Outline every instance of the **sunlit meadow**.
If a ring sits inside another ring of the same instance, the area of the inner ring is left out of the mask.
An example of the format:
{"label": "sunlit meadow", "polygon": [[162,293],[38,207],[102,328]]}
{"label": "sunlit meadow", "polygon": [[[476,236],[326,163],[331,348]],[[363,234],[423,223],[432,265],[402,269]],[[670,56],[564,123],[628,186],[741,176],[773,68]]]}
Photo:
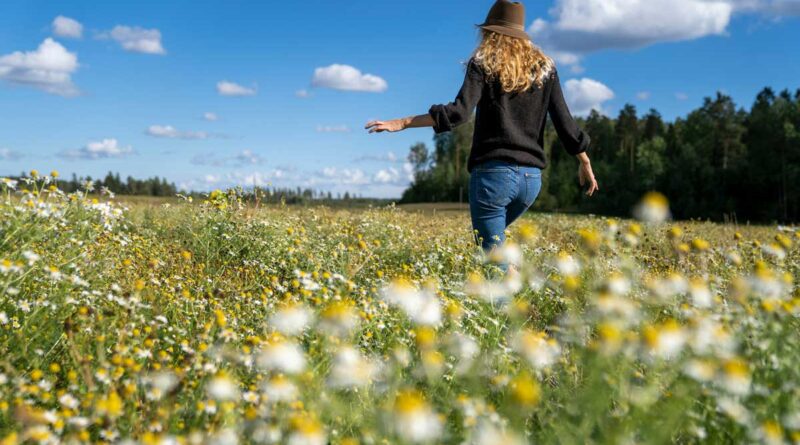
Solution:
{"label": "sunlit meadow", "polygon": [[[53,187],[53,176],[32,172],[28,179],[0,183],[0,443],[306,444],[739,443],[800,443],[800,294],[797,287],[800,233],[785,227],[741,227],[703,223],[669,223],[666,199],[654,193],[643,198],[632,220],[533,214],[512,229],[508,246],[486,259],[472,245],[466,213],[420,214],[393,208],[345,211],[322,208],[260,207],[242,204],[236,192],[214,192],[201,202],[186,199],[153,207],[116,200],[90,188],[68,196]],[[516,271],[504,276],[491,264],[499,259],[516,265]]]}

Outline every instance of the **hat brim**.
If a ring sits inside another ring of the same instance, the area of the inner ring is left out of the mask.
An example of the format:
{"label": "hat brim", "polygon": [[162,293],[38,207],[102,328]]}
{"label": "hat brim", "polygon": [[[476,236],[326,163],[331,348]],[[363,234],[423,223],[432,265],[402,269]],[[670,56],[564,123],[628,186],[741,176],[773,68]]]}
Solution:
{"label": "hat brim", "polygon": [[529,34],[523,30],[516,29],[500,25],[480,24],[479,23],[478,27],[482,29],[495,32],[512,37],[530,40],[531,38]]}

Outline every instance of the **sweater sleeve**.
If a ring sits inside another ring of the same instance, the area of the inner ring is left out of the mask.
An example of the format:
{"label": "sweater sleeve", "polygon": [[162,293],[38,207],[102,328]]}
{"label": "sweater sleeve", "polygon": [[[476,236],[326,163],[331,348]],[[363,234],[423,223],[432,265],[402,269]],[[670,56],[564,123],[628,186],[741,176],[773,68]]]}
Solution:
{"label": "sweater sleeve", "polygon": [[574,156],[587,151],[590,144],[590,136],[578,126],[572,116],[564,98],[558,74],[555,70],[551,77],[552,86],[548,111],[558,135],[563,145],[568,153]]}
{"label": "sweater sleeve", "polygon": [[429,113],[435,123],[434,130],[437,134],[450,131],[456,127],[467,122],[471,118],[472,113],[480,99],[482,94],[484,79],[483,71],[473,59],[468,64],[465,77],[464,82],[454,102],[444,105],[434,105],[430,108]]}

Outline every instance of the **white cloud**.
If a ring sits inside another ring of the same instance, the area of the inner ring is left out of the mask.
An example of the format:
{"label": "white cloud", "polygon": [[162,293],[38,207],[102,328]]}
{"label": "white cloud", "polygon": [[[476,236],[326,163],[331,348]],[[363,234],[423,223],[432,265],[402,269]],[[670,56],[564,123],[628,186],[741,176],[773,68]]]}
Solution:
{"label": "white cloud", "polygon": [[170,125],[152,125],[146,130],[146,134],[154,137],[176,139],[182,139],[193,140],[206,139],[211,136],[205,132],[181,131]]}
{"label": "white cloud", "polygon": [[648,91],[641,91],[636,94],[636,98],[641,101],[645,101],[650,99],[651,95],[652,94]]}
{"label": "white cloud", "polygon": [[205,165],[218,167],[233,166],[241,167],[242,166],[263,164],[265,161],[263,157],[251,150],[244,150],[234,155],[228,156],[218,156],[212,153],[195,155],[191,160],[192,163],[198,165]]}
{"label": "white cloud", "polygon": [[244,150],[236,155],[235,159],[241,164],[245,164],[254,165],[263,163],[264,159],[250,150]]}
{"label": "white cloud", "polygon": [[346,133],[351,131],[350,128],[345,125],[339,125],[335,126],[317,126],[317,132],[322,133]]}
{"label": "white cloud", "polygon": [[382,184],[403,185],[407,185],[414,180],[414,173],[413,166],[409,163],[403,163],[402,171],[392,167],[380,170],[374,175],[373,180],[375,183]]}
{"label": "white cloud", "polygon": [[122,48],[127,51],[147,54],[162,55],[167,54],[163,46],[161,32],[157,29],[146,29],[137,26],[133,27],[118,25],[113,28],[110,32],[100,34],[97,38],[110,38],[119,43]]}
{"label": "white cloud", "polygon": [[603,104],[615,97],[614,92],[607,86],[595,80],[587,78],[568,80],[565,84],[565,97],[573,114],[580,116],[587,116],[593,109],[603,113]]}
{"label": "white cloud", "polygon": [[233,82],[225,81],[221,81],[217,83],[217,91],[219,95],[226,96],[254,96],[257,92],[255,88],[248,88]]}
{"label": "white cloud", "polygon": [[108,138],[101,141],[89,142],[86,146],[76,150],[72,150],[61,153],[62,158],[74,159],[91,160],[113,158],[122,158],[134,153],[134,150],[129,146],[121,146],[117,140],[113,138]]}
{"label": "white cloud", "polygon": [[315,171],[298,171],[291,167],[276,168],[268,170],[244,171],[234,171],[226,173],[211,173],[180,183],[180,189],[202,191],[217,188],[225,188],[237,186],[248,188],[255,186],[262,187],[294,187],[308,188],[325,192],[358,194],[376,197],[399,197],[413,179],[413,167],[406,163],[401,166],[394,166],[371,173],[355,168],[328,167]]}
{"label": "white cloud", "polygon": [[737,11],[745,12],[758,13],[774,16],[791,16],[800,15],[800,1],[796,0],[727,0],[727,2],[732,4]]}
{"label": "white cloud", "polygon": [[394,163],[403,162],[404,160],[399,158],[395,153],[390,151],[384,154],[372,155],[364,155],[356,158],[354,162],[372,161],[379,162],[383,162]]}
{"label": "white cloud", "polygon": [[680,92],[679,92],[675,94],[676,99],[680,101],[685,101],[689,99],[689,97],[686,93]]}
{"label": "white cloud", "polygon": [[274,186],[276,182],[282,182],[288,179],[294,180],[291,176],[289,171],[282,169],[273,169],[266,171],[245,172],[239,171],[231,172],[223,174],[206,174],[199,178],[186,181],[179,184],[179,188],[184,191],[206,191],[215,188],[227,188],[239,186],[244,187],[267,187]]}
{"label": "white cloud", "polygon": [[370,74],[363,74],[360,70],[348,65],[335,64],[329,66],[316,69],[311,83],[315,87],[327,88],[339,90],[350,91],[370,92],[379,93],[388,90],[388,83],[383,79],[377,76]]}
{"label": "white cloud", "polygon": [[306,99],[311,97],[311,93],[307,90],[306,89],[302,89],[295,92],[295,96],[302,99]]}
{"label": "white cloud", "polygon": [[74,19],[63,16],[56,17],[52,23],[52,32],[57,36],[67,38],[74,38],[78,39],[82,38],[83,32],[83,25]]}
{"label": "white cloud", "polygon": [[25,52],[18,51],[4,56],[0,56],[0,79],[15,84],[30,86],[52,94],[67,96],[74,96],[78,94],[78,90],[72,82],[71,76],[79,67],[77,55],[68,51],[59,43],[50,38],[46,38],[35,51]]}
{"label": "white cloud", "polygon": [[19,152],[6,148],[0,148],[0,160],[9,161],[19,160],[22,156]]}
{"label": "white cloud", "polygon": [[308,179],[308,186],[314,186],[322,184],[327,185],[366,185],[371,182],[370,178],[362,169],[351,169],[349,168],[341,169],[334,167],[326,167]]}
{"label": "white cloud", "polygon": [[206,121],[211,121],[211,122],[219,120],[219,118],[217,114],[210,112],[206,112],[203,116]]}
{"label": "white cloud", "polygon": [[562,64],[576,64],[584,54],[606,49],[628,49],[639,48],[660,42],[674,42],[691,40],[707,36],[724,34],[734,11],[734,5],[722,0],[557,0],[550,12],[553,20],[536,19],[528,30],[534,40]]}

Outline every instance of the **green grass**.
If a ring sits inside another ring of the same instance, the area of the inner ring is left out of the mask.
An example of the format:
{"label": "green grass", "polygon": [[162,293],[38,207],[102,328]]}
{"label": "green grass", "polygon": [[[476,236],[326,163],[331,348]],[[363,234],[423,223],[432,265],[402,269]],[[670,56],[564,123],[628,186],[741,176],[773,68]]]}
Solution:
{"label": "green grass", "polygon": [[147,444],[169,438],[222,440],[231,435],[247,443],[264,443],[265,437],[321,443],[516,443],[699,443],[798,441],[800,353],[796,234],[768,226],[748,227],[695,222],[651,225],[596,217],[530,214],[512,228],[507,255],[523,254],[518,276],[502,277],[473,247],[468,214],[463,209],[436,205],[358,209],[241,206],[234,195],[214,195],[207,203],[121,198],[129,210],[115,214],[116,205],[43,193],[39,196],[16,193],[0,206],[0,439],[17,442],[137,440]]}

